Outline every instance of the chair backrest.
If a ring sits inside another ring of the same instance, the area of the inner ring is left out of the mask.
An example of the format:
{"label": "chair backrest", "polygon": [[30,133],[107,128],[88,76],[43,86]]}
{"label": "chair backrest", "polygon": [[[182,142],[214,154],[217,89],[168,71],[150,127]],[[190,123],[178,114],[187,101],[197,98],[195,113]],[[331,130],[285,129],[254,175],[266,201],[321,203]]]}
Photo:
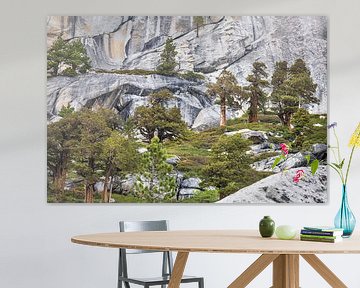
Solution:
{"label": "chair backrest", "polygon": [[[154,221],[121,221],[119,222],[120,228],[120,232],[128,232],[147,231],[167,231],[168,229],[168,221],[166,220],[156,220]],[[126,254],[130,254],[151,253],[155,253],[160,251],[158,251],[142,250],[130,249],[126,249]]]}
{"label": "chair backrest", "polygon": [[[159,253],[159,252],[163,253],[162,268],[162,275],[164,276],[172,273],[173,261],[171,253],[168,251],[164,252],[158,251],[143,250],[129,249],[119,249],[119,276],[123,276],[128,277],[127,266],[127,259],[126,255],[129,254],[152,253]],[[159,220],[155,221],[119,221],[120,228],[120,232],[126,232],[149,231],[167,231],[169,226],[167,220]]]}

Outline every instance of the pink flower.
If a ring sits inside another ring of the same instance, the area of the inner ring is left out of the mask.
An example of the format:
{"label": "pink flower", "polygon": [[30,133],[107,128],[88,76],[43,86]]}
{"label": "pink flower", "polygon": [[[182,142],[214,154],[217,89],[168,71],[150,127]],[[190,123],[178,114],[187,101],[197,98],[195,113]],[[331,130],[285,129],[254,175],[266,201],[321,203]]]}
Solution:
{"label": "pink flower", "polygon": [[299,183],[300,180],[303,176],[305,172],[303,171],[305,170],[299,169],[301,170],[297,170],[295,176],[293,178],[293,182],[298,183]]}
{"label": "pink flower", "polygon": [[282,152],[285,156],[288,155],[289,152],[288,147],[285,143],[281,143],[280,145]]}

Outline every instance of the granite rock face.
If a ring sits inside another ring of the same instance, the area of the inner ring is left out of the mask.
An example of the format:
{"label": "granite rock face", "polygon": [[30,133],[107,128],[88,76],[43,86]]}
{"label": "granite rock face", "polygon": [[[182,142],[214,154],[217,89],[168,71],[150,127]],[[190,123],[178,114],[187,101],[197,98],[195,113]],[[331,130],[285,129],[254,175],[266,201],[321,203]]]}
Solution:
{"label": "granite rock face", "polygon": [[208,107],[212,106],[212,101],[197,87],[199,82],[192,82],[175,77],[169,77],[158,75],[149,75],[145,76],[133,75],[123,75],[107,73],[97,73],[95,74],[89,74],[73,77],[63,77],[61,76],[48,79],[47,88],[48,86],[47,94],[48,108],[47,112],[50,122],[54,119],[62,107],[69,104],[77,110],[83,107],[103,107],[111,109],[116,109],[120,114],[125,119],[132,115],[137,107],[144,105],[148,102],[148,96],[152,93],[164,88],[171,90],[176,98],[168,103],[169,107],[179,107],[182,114],[183,120],[191,126],[201,110]]}
{"label": "granite rock face", "polygon": [[317,96],[320,100],[320,105],[315,105],[310,108],[315,113],[325,113],[327,105],[327,18],[320,16],[240,16],[234,17],[228,16],[222,17],[210,16],[205,18],[205,26],[200,28],[199,37],[196,37],[196,30],[191,16],[168,16],[164,17],[154,16],[48,16],[48,48],[56,37],[62,33],[66,40],[81,39],[85,46],[94,68],[109,70],[114,69],[134,69],[138,68],[152,70],[159,64],[159,57],[164,47],[164,43],[168,36],[172,36],[178,52],[179,71],[189,70],[204,73],[208,81],[213,81],[224,68],[234,73],[241,84],[247,84],[246,77],[251,72],[252,62],[261,61],[266,64],[271,74],[276,61],[285,60],[291,63],[296,59],[300,57],[304,59],[308,65],[312,75],[318,85]]}
{"label": "granite rock face", "polygon": [[298,184],[293,182],[293,177],[298,169],[296,168],[290,169],[283,173],[278,173],[265,178],[226,197],[216,203],[254,203],[258,204],[265,203],[295,203],[299,204],[304,203],[326,203],[328,198],[328,194],[326,189],[327,185],[327,171],[326,166],[319,166],[318,170],[314,176],[312,175],[309,167],[303,167],[305,174]]}

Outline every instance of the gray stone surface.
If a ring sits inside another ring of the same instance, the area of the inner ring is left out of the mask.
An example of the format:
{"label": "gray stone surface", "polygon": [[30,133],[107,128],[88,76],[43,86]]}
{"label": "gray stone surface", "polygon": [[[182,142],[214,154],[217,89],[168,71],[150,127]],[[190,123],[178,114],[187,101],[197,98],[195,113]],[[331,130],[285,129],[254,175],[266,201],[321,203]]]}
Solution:
{"label": "gray stone surface", "polygon": [[[192,125],[192,129],[193,129],[197,131],[201,131],[206,130],[210,128],[216,127],[220,125],[220,106],[215,104],[209,107],[204,108],[200,111],[199,112]],[[234,116],[239,116],[239,114],[237,114],[233,111],[231,109],[227,109],[227,119],[231,119],[236,117]]]}
{"label": "gray stone surface", "polygon": [[[245,139],[251,140],[254,144],[261,144],[267,142],[268,138],[268,137],[265,132],[261,131],[256,131],[248,129],[242,129],[235,131],[227,132],[223,133],[228,136],[232,136],[237,134],[241,134],[241,136]],[[264,144],[267,145],[271,145],[269,144]]]}
{"label": "gray stone surface", "polygon": [[265,178],[226,197],[216,203],[249,203],[253,204],[270,203],[294,203],[298,204],[307,203],[326,203],[328,199],[327,184],[327,166],[320,166],[317,172],[313,177],[309,167],[302,168],[305,172],[304,176],[299,183],[294,183],[293,178],[298,168],[294,168],[282,173],[278,173]]}
{"label": "gray stone surface", "polygon": [[174,93],[175,99],[168,103],[168,107],[176,107],[180,108],[183,120],[191,126],[202,109],[213,106],[211,101],[202,91],[197,82],[191,82],[179,78],[156,75],[141,76],[137,75],[123,75],[104,73],[99,73],[95,74],[89,74],[73,77],[56,77],[48,79],[47,84],[47,114],[50,121],[54,119],[63,106],[69,105],[77,110],[83,107],[94,107],[101,106],[107,108],[113,108],[117,110],[124,119],[133,114],[136,108],[146,104],[148,100],[148,95],[163,88],[169,89]]}
{"label": "gray stone surface", "polygon": [[179,52],[177,56],[180,71],[189,70],[205,73],[212,82],[222,69],[226,68],[235,74],[241,84],[247,84],[246,77],[251,70],[252,63],[259,60],[266,64],[270,72],[274,69],[275,61],[285,60],[291,63],[299,57],[304,58],[308,64],[312,75],[318,85],[317,95],[321,103],[311,108],[314,112],[327,112],[327,18],[320,16],[244,16],[206,17],[206,25],[200,29],[199,37],[196,37],[192,16],[171,16],[165,17],[147,16],[51,16],[48,19],[48,47],[61,32],[68,41],[74,38],[80,39],[84,44],[95,68],[108,69],[132,69],[137,68],[153,70],[159,63],[159,56],[163,50],[165,41],[171,35]]}
{"label": "gray stone surface", "polygon": [[203,181],[199,178],[186,178],[188,179],[184,179],[181,184],[181,188],[189,188],[200,189],[200,183]]}

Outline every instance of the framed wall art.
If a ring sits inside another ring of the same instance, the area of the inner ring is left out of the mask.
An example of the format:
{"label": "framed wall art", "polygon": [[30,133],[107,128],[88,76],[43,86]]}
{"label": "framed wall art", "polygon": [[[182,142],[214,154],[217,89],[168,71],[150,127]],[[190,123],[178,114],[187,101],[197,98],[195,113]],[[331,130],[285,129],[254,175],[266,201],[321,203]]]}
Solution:
{"label": "framed wall art", "polygon": [[139,203],[281,203],[310,204],[327,202],[327,18],[321,16],[48,16],[47,22],[47,148],[48,202],[67,203]]}

